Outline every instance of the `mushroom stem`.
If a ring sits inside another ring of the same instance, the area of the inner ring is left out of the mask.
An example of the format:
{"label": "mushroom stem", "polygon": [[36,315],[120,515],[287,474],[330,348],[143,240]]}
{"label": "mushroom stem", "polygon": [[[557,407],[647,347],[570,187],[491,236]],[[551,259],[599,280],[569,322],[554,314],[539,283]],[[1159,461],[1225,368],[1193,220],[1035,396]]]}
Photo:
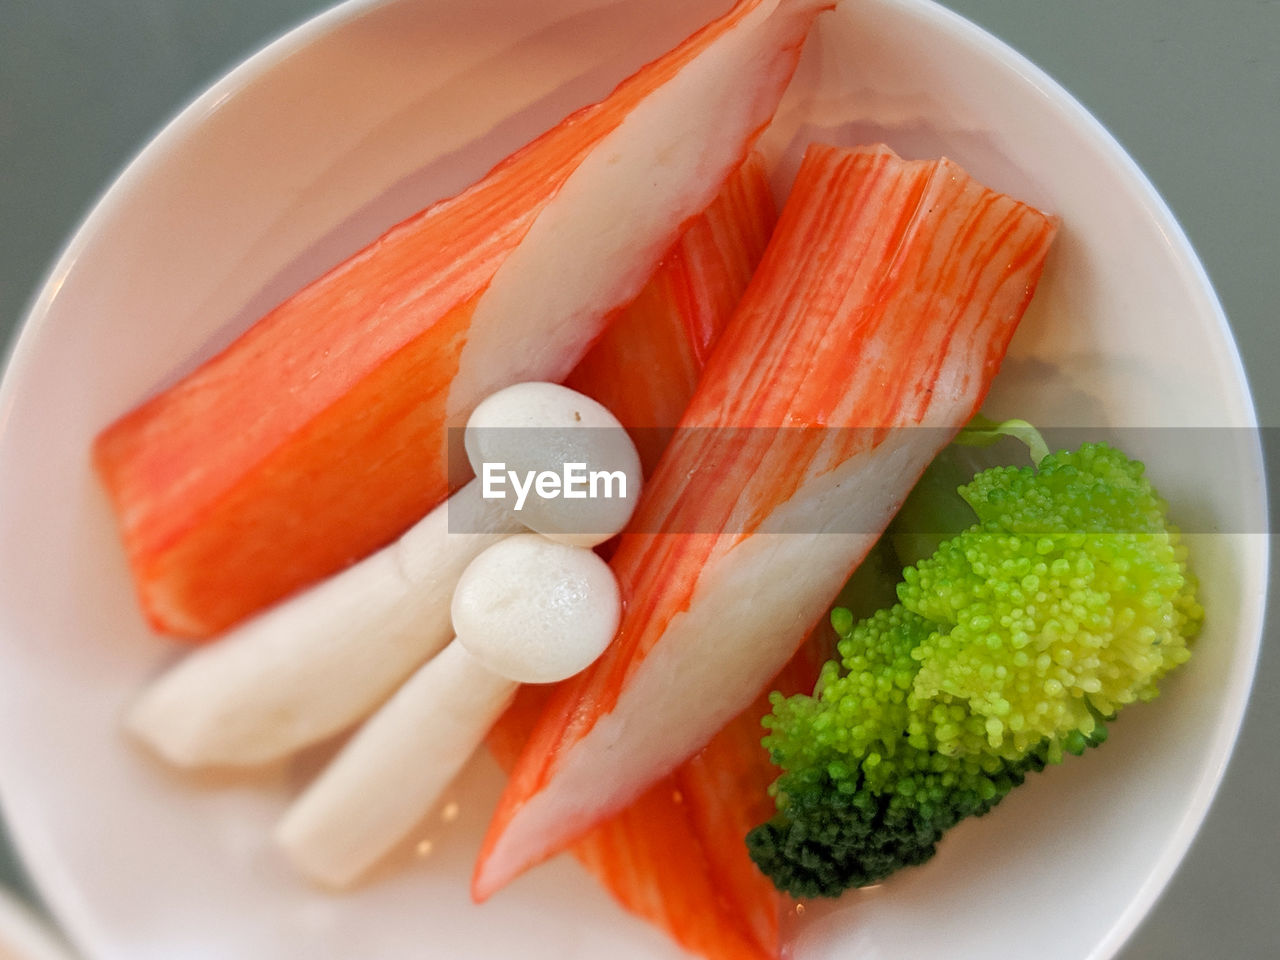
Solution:
{"label": "mushroom stem", "polygon": [[328,580],[281,603],[208,646],[196,650],[161,677],[134,704],[125,721],[131,732],[171,763],[184,767],[257,765],[270,762],[348,728],[374,710],[411,673],[451,640],[450,605],[457,581],[469,563],[487,547],[524,528],[501,503],[482,499],[477,481],[471,481],[392,544]]}
{"label": "mushroom stem", "polygon": [[420,668],[375,715],[368,721],[286,813],[276,830],[276,840],[303,874],[320,884],[340,888],[350,885],[394,847],[434,805],[513,698],[517,684],[488,670],[459,643],[453,642]]}
{"label": "mushroom stem", "polygon": [[613,636],[622,610],[618,587],[608,566],[589,549],[556,543],[536,534],[521,534],[488,548],[465,569],[454,595],[453,620],[459,636],[420,668],[362,728],[286,813],[277,830],[277,841],[304,875],[332,888],[348,886],[389,851],[427,814],[509,704],[520,681],[555,682],[577,673],[599,656]]}

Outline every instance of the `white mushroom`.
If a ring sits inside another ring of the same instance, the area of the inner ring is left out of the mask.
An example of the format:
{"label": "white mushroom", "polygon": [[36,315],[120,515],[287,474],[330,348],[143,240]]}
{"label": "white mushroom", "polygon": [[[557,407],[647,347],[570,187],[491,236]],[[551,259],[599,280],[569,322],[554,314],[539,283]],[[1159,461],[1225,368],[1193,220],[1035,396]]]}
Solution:
{"label": "white mushroom", "polygon": [[600,655],[613,637],[622,606],[616,581],[606,564],[590,550],[556,543],[537,534],[513,536],[488,548],[470,564],[459,581],[452,605],[458,638],[418,670],[359,731],[286,813],[276,832],[277,841],[303,873],[326,886],[341,887],[351,884],[391,849],[428,813],[509,703],[520,681],[553,682],[577,673]]}
{"label": "white mushroom", "polygon": [[549,684],[581,671],[601,654],[617,630],[621,608],[617,582],[608,566],[591,550],[558,543],[536,534],[516,535],[485,551],[462,573],[452,600],[452,620],[457,639],[476,658],[493,672],[518,682]]}
{"label": "white mushroom", "polygon": [[501,497],[524,525],[555,540],[579,546],[594,546],[621,531],[629,521],[639,495],[642,474],[639,457],[630,436],[609,410],[589,397],[555,383],[534,382],[517,384],[494,393],[475,408],[466,426],[465,449],[485,495]]}

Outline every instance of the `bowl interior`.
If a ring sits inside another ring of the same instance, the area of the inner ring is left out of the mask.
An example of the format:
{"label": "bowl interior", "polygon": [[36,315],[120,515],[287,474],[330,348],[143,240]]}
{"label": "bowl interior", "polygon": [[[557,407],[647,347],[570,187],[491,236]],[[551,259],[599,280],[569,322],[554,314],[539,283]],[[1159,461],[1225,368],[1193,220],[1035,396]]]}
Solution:
{"label": "bowl interior", "polygon": [[[94,957],[359,956],[477,956],[657,958],[682,956],[658,934],[624,915],[565,857],[529,874],[482,909],[470,905],[464,880],[500,780],[484,759],[472,765],[418,839],[431,838],[430,855],[346,897],[318,894],[293,877],[270,847],[270,828],[307,767],[305,760],[257,777],[197,784],[168,774],[131,749],[116,732],[120,706],[177,652],[144,629],[104,499],[88,469],[87,446],[101,426],[214,351],[285,295],[420,206],[458,191],[488,167],[722,10],[726,0],[433,0],[349,3],[294,32],[220,82],[153,141],[98,205],[54,269],[10,361],[0,422],[0,785],[14,831],[41,888],[79,943]],[[1179,229],[1140,173],[1093,120],[1041,73],[959,18],[921,0],[848,3],[822,19],[765,145],[781,188],[807,140],[885,141],[906,156],[951,155],[979,178],[1062,216],[1063,231],[1035,304],[1018,334],[987,409],[1053,426],[1122,432],[1189,529],[1209,619],[1195,658],[1154,704],[1131,710],[1098,755],[1038,776],[988,817],[960,826],[932,863],[810,914],[797,928],[797,957],[1001,956],[1005,943],[1021,941],[1043,958],[1109,957],[1164,885],[1203,816],[1235,736],[1256,655],[1266,574],[1265,507],[1253,414],[1235,348],[1215,297]],[[1187,427],[1222,444],[1214,458],[1189,453]]]}

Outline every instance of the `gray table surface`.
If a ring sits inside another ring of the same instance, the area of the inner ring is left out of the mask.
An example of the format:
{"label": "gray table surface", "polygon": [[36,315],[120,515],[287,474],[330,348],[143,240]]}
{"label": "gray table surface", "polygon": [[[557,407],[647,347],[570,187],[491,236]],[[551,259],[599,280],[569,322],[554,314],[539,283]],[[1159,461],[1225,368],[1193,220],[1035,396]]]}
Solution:
{"label": "gray table surface", "polygon": [[[1263,426],[1280,426],[1280,379],[1271,379],[1280,356],[1280,163],[1280,3],[1275,0],[949,0],[948,4],[1020,50],[1068,88],[1118,137],[1163,194],[1203,259],[1239,340]],[[10,336],[58,249],[92,202],[158,126],[227,68],[281,32],[330,4],[323,0],[0,0],[0,341]],[[1161,901],[1122,953],[1123,960],[1280,957],[1280,777],[1274,738],[1280,730],[1280,650],[1266,644],[1246,723],[1227,777],[1202,832]],[[1,834],[0,881],[36,901],[37,897]],[[1009,957],[1025,956],[1012,944]]]}

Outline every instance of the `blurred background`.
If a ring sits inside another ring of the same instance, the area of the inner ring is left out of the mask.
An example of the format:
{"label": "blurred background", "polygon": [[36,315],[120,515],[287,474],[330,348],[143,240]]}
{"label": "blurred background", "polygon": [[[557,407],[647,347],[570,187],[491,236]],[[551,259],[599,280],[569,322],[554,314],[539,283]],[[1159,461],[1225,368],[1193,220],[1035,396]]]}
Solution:
{"label": "blurred background", "polygon": [[[949,0],[945,4],[1006,41],[1058,80],[1108,127],[1152,180],[1190,237],[1217,289],[1239,342],[1264,428],[1280,426],[1280,317],[1280,2],[1274,0]],[[249,53],[331,3],[318,0],[0,0],[0,339],[8,343],[57,252],[99,194],[156,130],[207,85]],[[1240,742],[1204,828],[1160,902],[1121,954],[1122,960],[1199,960],[1206,957],[1261,958],[1280,956],[1280,783],[1275,737],[1280,733],[1280,651],[1267,642]],[[0,883],[40,906],[5,835],[0,834]],[[1280,469],[1274,445],[1268,457],[1273,477]],[[1273,610],[1267,635],[1279,621]]]}

